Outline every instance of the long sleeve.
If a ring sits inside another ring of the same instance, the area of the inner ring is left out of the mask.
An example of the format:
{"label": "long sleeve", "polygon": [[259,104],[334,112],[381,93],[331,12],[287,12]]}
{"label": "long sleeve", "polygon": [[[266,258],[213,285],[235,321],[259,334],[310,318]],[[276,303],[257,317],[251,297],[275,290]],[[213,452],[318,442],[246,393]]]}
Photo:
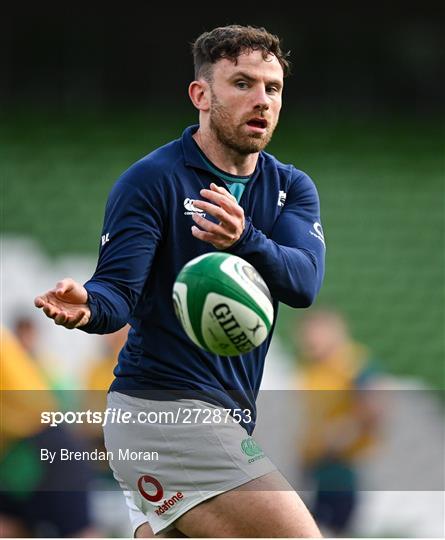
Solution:
{"label": "long sleeve", "polygon": [[316,189],[311,179],[300,171],[295,171],[295,177],[287,194],[283,209],[276,222],[270,237],[254,226],[251,219],[247,216],[245,229],[241,239],[233,246],[228,251],[245,259],[256,267],[268,285],[272,295],[275,299],[293,307],[307,307],[312,304],[321,286],[324,273],[325,243],[320,220],[319,199]]}
{"label": "long sleeve", "polygon": [[142,291],[150,270],[157,246],[162,233],[161,199],[155,188],[149,191],[140,187],[140,182],[132,182],[141,174],[136,167],[124,174],[111,191],[106,207],[98,263],[94,276],[84,285],[88,292],[88,303],[91,310],[91,321],[81,329],[88,333],[109,333],[117,330],[127,323]]}

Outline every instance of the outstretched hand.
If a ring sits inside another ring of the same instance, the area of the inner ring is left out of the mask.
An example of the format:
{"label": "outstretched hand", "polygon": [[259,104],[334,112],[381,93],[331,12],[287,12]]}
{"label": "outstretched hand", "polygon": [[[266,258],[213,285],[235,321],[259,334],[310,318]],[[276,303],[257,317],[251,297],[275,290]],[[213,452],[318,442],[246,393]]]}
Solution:
{"label": "outstretched hand", "polygon": [[56,284],[55,288],[47,292],[36,297],[34,301],[35,306],[42,309],[46,316],[54,320],[55,324],[63,326],[68,329],[71,329],[83,326],[89,322],[91,314],[90,309],[87,304],[88,294],[85,288],[80,284],[70,278],[66,278]]}
{"label": "outstretched hand", "polygon": [[199,227],[195,226],[192,227],[192,233],[194,237],[211,244],[218,249],[226,249],[238,241],[244,231],[245,223],[244,210],[238,203],[236,199],[229,191],[224,188],[212,183],[209,189],[202,189],[200,193],[202,196],[210,201],[194,200],[193,205],[216,218],[220,222],[217,224],[213,223],[198,213],[194,213],[192,217],[195,222]]}

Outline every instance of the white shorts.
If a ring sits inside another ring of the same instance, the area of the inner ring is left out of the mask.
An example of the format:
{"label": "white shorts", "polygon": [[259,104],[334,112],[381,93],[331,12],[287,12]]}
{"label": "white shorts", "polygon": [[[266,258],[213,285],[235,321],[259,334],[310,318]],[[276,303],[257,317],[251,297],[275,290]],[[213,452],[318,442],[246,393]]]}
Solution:
{"label": "white shorts", "polygon": [[[125,495],[134,532],[143,523],[148,522],[155,534],[168,531],[182,514],[205,500],[242,485],[254,479],[276,470],[276,468],[255,441],[225,409],[199,400],[183,399],[172,401],[161,401],[138,398],[111,391],[108,395],[108,407],[120,412],[120,422],[107,423],[104,427],[105,445],[108,452],[110,466]],[[121,421],[125,412],[128,422]]]}

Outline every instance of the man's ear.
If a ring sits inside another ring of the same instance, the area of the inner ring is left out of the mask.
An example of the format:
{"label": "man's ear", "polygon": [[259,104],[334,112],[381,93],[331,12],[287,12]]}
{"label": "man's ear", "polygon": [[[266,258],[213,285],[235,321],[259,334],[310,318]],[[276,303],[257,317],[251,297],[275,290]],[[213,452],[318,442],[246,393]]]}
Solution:
{"label": "man's ear", "polygon": [[190,83],[188,91],[189,91],[189,96],[193,104],[198,110],[203,111],[208,111],[210,107],[210,87],[207,81],[203,79],[199,79],[194,81]]}

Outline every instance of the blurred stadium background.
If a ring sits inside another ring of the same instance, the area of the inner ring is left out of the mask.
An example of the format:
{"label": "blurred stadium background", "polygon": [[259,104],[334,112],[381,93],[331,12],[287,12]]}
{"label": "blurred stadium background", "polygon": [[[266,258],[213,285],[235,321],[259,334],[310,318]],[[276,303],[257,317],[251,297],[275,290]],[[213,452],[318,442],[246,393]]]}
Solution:
{"label": "blurred stadium background", "polygon": [[[20,311],[34,316],[32,298],[66,275],[86,280],[94,269],[106,197],[113,182],[128,165],[162,144],[176,137],[198,117],[188,100],[186,88],[193,75],[189,44],[204,30],[231,22],[264,26],[282,37],[286,48],[292,50],[293,74],[286,84],[281,123],[268,150],[285,162],[291,162],[314,178],[319,191],[328,250],[325,283],[316,305],[329,305],[345,314],[357,339],[370,347],[386,372],[417,387],[444,390],[444,382],[444,98],[444,2],[427,1],[410,6],[400,2],[365,7],[348,2],[327,6],[298,5],[284,12],[226,8],[203,14],[184,6],[173,13],[155,13],[145,4],[102,10],[55,4],[34,4],[23,9],[9,5],[2,16],[0,59],[0,140],[2,191],[2,320],[7,326]],[[84,370],[101,346],[98,339],[46,325],[37,315],[43,346],[55,356],[74,387],[81,388]],[[290,371],[295,355],[294,332],[301,313],[282,307],[274,346]],[[419,536],[434,536],[434,529],[419,529]],[[401,523],[401,535],[411,536]]]}

